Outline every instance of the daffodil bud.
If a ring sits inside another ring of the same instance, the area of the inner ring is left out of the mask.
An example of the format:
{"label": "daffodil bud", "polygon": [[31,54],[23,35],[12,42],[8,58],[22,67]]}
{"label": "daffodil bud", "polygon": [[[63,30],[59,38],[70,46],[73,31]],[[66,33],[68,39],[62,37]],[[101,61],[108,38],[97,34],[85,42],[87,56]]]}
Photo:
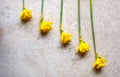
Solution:
{"label": "daffodil bud", "polygon": [[90,46],[88,44],[81,40],[81,41],[77,49],[77,52],[84,53],[88,52],[90,48]]}
{"label": "daffodil bud", "polygon": [[32,17],[32,11],[27,9],[23,9],[22,13],[20,15],[21,20],[26,21],[30,20]]}
{"label": "daffodil bud", "polygon": [[93,65],[94,68],[99,70],[103,68],[106,64],[107,60],[105,58],[101,57],[97,57],[97,58]]}
{"label": "daffodil bud", "polygon": [[54,23],[46,21],[43,20],[41,23],[40,27],[39,28],[39,33],[41,30],[42,33],[46,33],[50,31],[52,28],[52,24]]}
{"label": "daffodil bud", "polygon": [[62,44],[67,44],[71,41],[72,37],[72,34],[68,33],[65,33],[64,30],[61,34],[61,40]]}

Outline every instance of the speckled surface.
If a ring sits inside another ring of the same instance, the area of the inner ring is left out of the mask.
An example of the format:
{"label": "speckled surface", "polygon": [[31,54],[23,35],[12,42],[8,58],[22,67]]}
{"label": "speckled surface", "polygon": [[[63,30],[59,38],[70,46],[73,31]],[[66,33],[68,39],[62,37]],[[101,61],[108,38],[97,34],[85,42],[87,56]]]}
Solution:
{"label": "speckled surface", "polygon": [[21,5],[22,0],[0,0],[0,54],[0,77],[120,77],[120,62],[119,58],[120,54],[120,6],[120,0],[93,0],[94,5],[94,12],[96,43],[97,41],[97,49],[100,55],[101,55],[108,59],[108,61],[107,65],[102,71],[98,73],[94,71],[92,65],[95,59],[94,58],[93,47],[91,31],[89,6],[89,0],[81,0],[81,15],[82,29],[82,33],[84,40],[90,44],[91,48],[89,52],[83,57],[79,55],[75,54],[76,50],[76,48],[78,45],[78,36],[77,11],[77,0],[64,0],[64,8],[63,27],[65,31],[73,34],[73,38],[70,44],[65,47],[64,47],[60,44],[59,37],[59,20],[60,4],[60,0],[45,0],[45,4],[44,9],[45,20],[54,21],[53,28],[46,36],[42,36],[38,32],[40,17],[41,0],[26,0],[26,6],[27,8],[32,10],[33,12],[33,17],[29,22],[25,23],[25,24],[21,22],[19,16],[21,12]]}

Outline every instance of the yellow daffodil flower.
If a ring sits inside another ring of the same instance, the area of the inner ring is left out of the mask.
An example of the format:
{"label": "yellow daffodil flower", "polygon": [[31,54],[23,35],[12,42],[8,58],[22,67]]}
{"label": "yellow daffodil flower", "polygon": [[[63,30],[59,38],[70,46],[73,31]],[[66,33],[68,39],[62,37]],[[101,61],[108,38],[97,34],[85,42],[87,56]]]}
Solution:
{"label": "yellow daffodil flower", "polygon": [[72,37],[72,34],[68,33],[65,33],[64,30],[61,34],[61,40],[62,44],[67,44],[71,41]]}
{"label": "yellow daffodil flower", "polygon": [[41,23],[40,27],[39,28],[39,33],[41,31],[43,33],[49,32],[52,28],[52,24],[54,23],[46,21],[43,20]]}
{"label": "yellow daffodil flower", "polygon": [[32,11],[27,9],[23,9],[22,13],[20,15],[21,20],[26,21],[30,20],[32,17]]}
{"label": "yellow daffodil flower", "polygon": [[105,58],[101,57],[97,57],[97,58],[93,65],[94,68],[99,70],[105,66],[107,61]]}
{"label": "yellow daffodil flower", "polygon": [[90,48],[90,46],[88,44],[81,40],[81,41],[77,49],[77,52],[84,53],[88,52]]}

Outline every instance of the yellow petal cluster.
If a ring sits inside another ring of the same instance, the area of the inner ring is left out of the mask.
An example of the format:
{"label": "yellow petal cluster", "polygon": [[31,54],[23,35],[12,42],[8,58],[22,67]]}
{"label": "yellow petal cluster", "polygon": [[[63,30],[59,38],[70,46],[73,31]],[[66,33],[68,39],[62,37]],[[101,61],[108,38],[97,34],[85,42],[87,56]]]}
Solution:
{"label": "yellow petal cluster", "polygon": [[39,30],[40,31],[43,33],[47,33],[48,32],[52,29],[52,24],[54,23],[46,21],[43,20],[41,23]]}
{"label": "yellow petal cluster", "polygon": [[105,66],[107,61],[105,58],[101,57],[97,57],[97,58],[93,65],[94,68],[99,70]]}
{"label": "yellow petal cluster", "polygon": [[88,44],[81,40],[81,41],[77,49],[77,52],[84,53],[88,52],[90,48],[90,46]]}
{"label": "yellow petal cluster", "polygon": [[72,37],[72,34],[68,33],[67,33],[63,31],[61,34],[61,38],[60,36],[61,42],[63,44],[67,44],[71,41]]}
{"label": "yellow petal cluster", "polygon": [[27,9],[23,9],[22,13],[20,15],[21,20],[26,21],[30,20],[32,17],[32,11]]}

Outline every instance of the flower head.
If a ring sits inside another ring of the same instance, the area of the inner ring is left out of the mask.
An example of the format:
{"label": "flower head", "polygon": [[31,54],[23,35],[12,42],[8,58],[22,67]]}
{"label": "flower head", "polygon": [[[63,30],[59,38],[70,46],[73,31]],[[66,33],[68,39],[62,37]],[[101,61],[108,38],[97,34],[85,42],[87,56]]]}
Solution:
{"label": "flower head", "polygon": [[93,65],[94,68],[99,70],[105,66],[107,61],[105,58],[101,57],[97,57],[97,58]]}
{"label": "flower head", "polygon": [[31,19],[32,17],[32,11],[27,9],[23,9],[22,13],[20,15],[21,20],[26,21]]}
{"label": "flower head", "polygon": [[88,52],[90,48],[90,46],[82,40],[81,40],[79,45],[77,49],[77,52],[84,53]]}
{"label": "flower head", "polygon": [[72,34],[68,33],[65,33],[64,30],[61,34],[61,40],[62,44],[67,44],[71,41],[72,37]]}
{"label": "flower head", "polygon": [[40,31],[43,33],[49,32],[52,28],[52,24],[54,23],[42,20],[39,30]]}

